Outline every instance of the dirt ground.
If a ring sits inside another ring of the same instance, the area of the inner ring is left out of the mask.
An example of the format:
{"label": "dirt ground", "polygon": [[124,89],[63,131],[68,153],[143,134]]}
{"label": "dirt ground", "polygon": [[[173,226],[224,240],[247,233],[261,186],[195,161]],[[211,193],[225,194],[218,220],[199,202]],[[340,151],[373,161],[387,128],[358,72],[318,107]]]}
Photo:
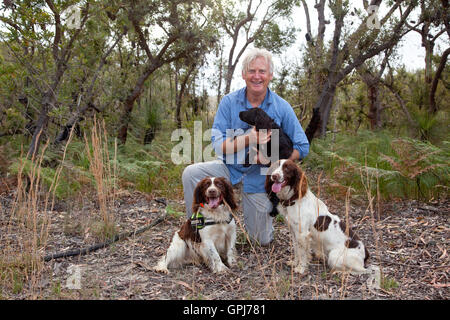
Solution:
{"label": "dirt ground", "polygon": [[[26,282],[18,293],[3,287],[1,294],[3,299],[177,299],[281,299],[388,299],[423,299],[440,300],[449,298],[449,258],[448,254],[450,230],[448,222],[450,203],[447,199],[426,204],[415,201],[395,201],[382,204],[379,211],[375,210],[373,220],[366,200],[351,199],[348,212],[350,223],[370,252],[370,264],[378,266],[382,277],[373,274],[353,275],[333,273],[319,261],[312,262],[306,275],[299,277],[286,263],[292,256],[291,240],[285,223],[279,218],[274,220],[275,239],[269,247],[252,246],[247,242],[242,230],[238,224],[237,263],[229,273],[214,275],[203,265],[190,265],[167,274],[157,273],[151,269],[165,252],[173,235],[185,219],[180,213],[184,207],[183,201],[155,198],[145,194],[123,192],[116,201],[116,218],[120,232],[137,230],[161,217],[163,221],[147,231],[117,242],[105,248],[84,255],[47,261],[38,282],[32,288]],[[94,243],[93,227],[88,224],[89,216],[98,209],[94,202],[84,198],[74,203],[57,202],[50,215],[52,220],[45,254],[83,247]],[[14,193],[0,195],[0,233],[8,232],[9,215]],[[321,198],[329,207],[330,211],[345,219],[345,201],[323,194]],[[78,277],[79,283],[74,283],[74,277]]]}

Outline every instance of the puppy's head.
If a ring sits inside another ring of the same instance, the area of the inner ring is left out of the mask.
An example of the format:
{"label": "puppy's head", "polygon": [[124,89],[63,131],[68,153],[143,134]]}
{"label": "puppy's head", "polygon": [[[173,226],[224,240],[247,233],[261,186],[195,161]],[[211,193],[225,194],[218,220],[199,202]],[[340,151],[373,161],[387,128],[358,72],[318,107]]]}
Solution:
{"label": "puppy's head", "polygon": [[303,197],[307,191],[307,181],[306,176],[299,166],[296,165],[294,161],[288,160],[282,159],[284,160],[279,160],[272,164],[266,177],[265,189],[268,194],[273,193],[278,194],[283,188],[288,187],[292,190],[294,190],[294,195],[298,195],[299,198]]}
{"label": "puppy's head", "polygon": [[238,207],[235,200],[233,189],[230,182],[223,177],[206,177],[199,182],[196,186],[194,193],[193,205],[192,206],[193,212],[197,212],[201,204],[207,205],[209,209],[215,209],[221,205],[225,201],[233,211]]}
{"label": "puppy's head", "polygon": [[255,126],[256,130],[267,129],[272,129],[272,127],[273,119],[268,116],[266,112],[263,110],[259,108],[251,108],[251,109],[244,111],[240,112],[239,115],[240,119],[245,122],[252,126]]}

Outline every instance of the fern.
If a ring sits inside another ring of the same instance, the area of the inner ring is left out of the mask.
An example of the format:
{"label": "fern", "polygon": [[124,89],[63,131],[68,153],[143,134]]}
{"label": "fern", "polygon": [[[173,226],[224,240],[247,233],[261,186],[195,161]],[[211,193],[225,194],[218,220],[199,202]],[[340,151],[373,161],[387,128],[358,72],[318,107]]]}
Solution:
{"label": "fern", "polygon": [[333,144],[330,138],[315,140],[309,155],[305,160],[307,165],[313,168],[323,168],[335,180],[339,181],[339,184],[350,187],[364,194],[364,186],[360,180],[361,171],[365,173],[371,180],[370,184],[374,193],[378,182],[378,189],[383,198],[421,198],[427,200],[447,194],[449,182],[449,141],[444,141],[441,148],[430,143],[408,138],[394,138],[387,132],[377,132],[363,131],[357,135],[337,135]]}

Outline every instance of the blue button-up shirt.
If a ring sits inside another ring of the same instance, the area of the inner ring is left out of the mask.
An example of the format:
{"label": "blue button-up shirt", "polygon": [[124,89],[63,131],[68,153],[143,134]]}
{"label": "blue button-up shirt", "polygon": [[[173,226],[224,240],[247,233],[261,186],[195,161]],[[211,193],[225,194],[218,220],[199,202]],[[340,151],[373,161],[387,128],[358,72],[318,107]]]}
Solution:
{"label": "blue button-up shirt", "polygon": [[[212,128],[212,144],[218,158],[224,161],[230,172],[231,183],[234,185],[242,181],[244,193],[265,193],[264,187],[266,177],[261,170],[263,166],[255,164],[248,167],[243,166],[245,156],[249,148],[247,147],[233,154],[223,154],[222,149],[222,145],[225,140],[230,137],[235,137],[246,133],[252,129],[250,125],[240,120],[239,115],[241,111],[249,110],[252,107],[246,97],[246,87],[224,96],[219,105]],[[306,136],[290,104],[275,93],[267,88],[267,93],[263,102],[259,107],[267,113],[282,129],[292,140],[294,149],[298,150],[301,160],[309,153],[309,144]]]}

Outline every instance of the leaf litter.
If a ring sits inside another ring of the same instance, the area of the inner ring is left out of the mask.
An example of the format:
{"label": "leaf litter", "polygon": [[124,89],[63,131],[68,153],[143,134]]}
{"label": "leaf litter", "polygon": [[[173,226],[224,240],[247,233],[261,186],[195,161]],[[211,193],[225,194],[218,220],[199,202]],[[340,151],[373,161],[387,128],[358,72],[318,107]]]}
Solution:
{"label": "leaf litter", "polygon": [[[306,275],[298,276],[286,262],[293,257],[291,239],[285,224],[280,218],[274,219],[275,239],[269,247],[248,244],[244,231],[238,227],[237,246],[237,262],[230,272],[222,274],[212,274],[205,265],[188,265],[180,269],[172,270],[168,275],[155,272],[152,268],[167,249],[174,233],[184,221],[184,216],[168,214],[165,209],[167,204],[183,213],[184,201],[156,198],[138,192],[122,194],[116,201],[116,215],[118,232],[133,231],[162,217],[164,221],[145,232],[114,243],[110,246],[85,255],[53,260],[46,262],[41,277],[37,299],[281,299],[429,299],[436,300],[449,298],[449,274],[450,266],[448,253],[450,230],[448,222],[450,204],[447,199],[426,204],[415,201],[393,201],[382,204],[380,219],[373,221],[367,212],[367,206],[356,201],[350,203],[349,214],[350,223],[366,245],[371,255],[369,260],[375,271],[364,275],[351,275],[343,273],[334,273],[321,262],[313,260]],[[88,216],[97,209],[95,203],[84,200],[77,205],[57,203],[51,215],[51,226],[45,254],[84,247],[98,241]],[[9,237],[14,238],[14,229],[9,224],[9,216],[12,200],[12,194],[2,194],[1,198],[0,233],[10,232]],[[326,196],[323,191],[321,197],[332,212],[345,219],[345,201]],[[26,284],[20,292],[1,291],[2,297],[9,299],[29,299],[36,296]],[[72,266],[78,266],[81,276],[81,289],[71,289],[66,286]],[[242,213],[237,216],[243,221]]]}

